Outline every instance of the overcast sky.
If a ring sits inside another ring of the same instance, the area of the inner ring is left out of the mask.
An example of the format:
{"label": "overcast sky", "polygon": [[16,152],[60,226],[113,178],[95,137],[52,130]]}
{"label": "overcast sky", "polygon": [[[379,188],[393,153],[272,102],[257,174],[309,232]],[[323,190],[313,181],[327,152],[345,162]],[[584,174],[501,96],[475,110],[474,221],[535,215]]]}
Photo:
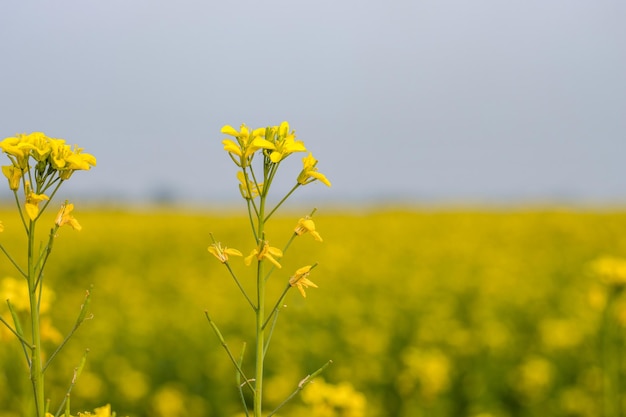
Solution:
{"label": "overcast sky", "polygon": [[[23,1],[4,1],[0,5],[0,136],[36,130],[78,144],[98,158],[98,166],[89,172],[77,173],[66,187],[69,194],[145,199],[161,192],[186,201],[224,202],[238,197],[234,166],[222,149],[220,129],[224,124],[258,127],[288,121],[319,161],[318,167],[333,183],[331,190],[317,183],[302,189],[301,197],[340,201],[381,201],[386,199],[424,201],[626,201],[626,3],[622,0],[439,0],[193,1],[125,0]],[[299,170],[300,155],[293,156],[293,170]]]}

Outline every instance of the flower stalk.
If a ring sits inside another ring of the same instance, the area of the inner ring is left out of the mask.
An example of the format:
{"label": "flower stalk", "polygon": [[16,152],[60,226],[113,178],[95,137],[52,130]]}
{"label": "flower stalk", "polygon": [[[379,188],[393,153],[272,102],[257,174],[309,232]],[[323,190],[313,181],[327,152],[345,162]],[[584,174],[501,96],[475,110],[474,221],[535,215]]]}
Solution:
{"label": "flower stalk", "polygon": [[[28,318],[30,341],[24,334],[18,312],[13,307],[9,299],[7,302],[13,319],[13,326],[0,317],[0,320],[16,337],[24,352],[29,371],[29,377],[32,387],[35,417],[45,417],[49,406],[49,401],[46,397],[44,374],[49,365],[83,321],[87,318],[86,310],[89,299],[89,292],[74,327],[45,363],[42,345],[42,328],[41,324],[44,269],[48,261],[59,228],[66,224],[80,231],[79,222],[70,214],[74,206],[66,202],[62,207],[50,232],[48,240],[38,252],[36,239],[38,223],[62,184],[77,170],[87,170],[96,165],[96,159],[92,155],[82,152],[82,148],[66,146],[64,139],[50,138],[38,131],[27,135],[22,134],[6,138],[0,142],[0,148],[7,156],[12,164],[2,167],[2,172],[8,180],[9,187],[13,192],[17,208],[26,236],[26,267],[21,267],[0,243],[0,249],[7,257],[16,270],[26,281],[28,296]],[[23,190],[23,200],[18,191]]]}
{"label": "flower stalk", "polygon": [[[263,411],[265,360],[278,319],[278,312],[290,288],[296,287],[304,297],[304,287],[318,287],[306,278],[316,264],[298,269],[291,277],[285,277],[285,289],[272,301],[272,295],[267,293],[267,282],[275,272],[282,269],[281,259],[295,238],[307,232],[314,236],[316,240],[321,241],[310,216],[300,219],[283,250],[271,246],[266,235],[266,225],[279,208],[301,187],[318,180],[330,187],[330,182],[314,168],[317,163],[311,154],[303,159],[303,169],[297,177],[292,188],[270,209],[268,202],[271,187],[282,161],[294,153],[307,151],[303,142],[296,140],[295,132],[291,131],[286,121],[277,126],[251,130],[244,124],[239,131],[230,126],[224,126],[221,132],[232,137],[223,141],[224,149],[239,168],[237,175],[239,190],[246,203],[252,238],[254,245],[249,255],[244,258],[244,263],[249,266],[255,263],[254,269],[256,292],[254,301],[250,299],[230,265],[228,259],[228,255],[240,255],[239,250],[223,248],[212,237],[213,243],[208,250],[226,266],[255,315],[254,342],[254,380],[248,380],[242,371],[243,351],[241,358],[237,361],[228,347],[220,330],[206,313],[211,326],[236,369],[236,378],[246,416],[248,416],[248,405],[241,391],[243,384],[248,385],[252,391],[252,416],[263,417]],[[302,380],[298,388],[278,408],[282,407],[313,378],[323,371],[331,361],[311,375]],[[242,376],[245,382],[240,383]]]}

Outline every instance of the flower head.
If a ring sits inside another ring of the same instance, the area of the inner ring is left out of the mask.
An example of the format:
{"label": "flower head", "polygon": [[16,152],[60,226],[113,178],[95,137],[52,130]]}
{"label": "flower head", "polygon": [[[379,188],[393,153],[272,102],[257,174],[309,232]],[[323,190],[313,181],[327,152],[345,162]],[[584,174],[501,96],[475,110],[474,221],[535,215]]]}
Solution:
{"label": "flower head", "polygon": [[216,257],[220,262],[225,263],[228,261],[228,256],[242,256],[241,252],[235,249],[226,247],[222,248],[221,243],[217,241],[217,243],[212,244],[208,247],[208,251]]}
{"label": "flower head", "polygon": [[299,219],[294,231],[298,236],[302,235],[306,233],[310,233],[316,241],[322,242],[323,240],[315,228],[315,224],[312,219],[308,216]]}
{"label": "flower head", "polygon": [[265,139],[266,128],[255,129],[251,132],[245,124],[242,124],[239,132],[230,125],[225,125],[221,130],[222,133],[234,137],[236,141],[229,139],[225,139],[222,141],[224,148],[231,156],[237,165],[244,168],[249,165],[253,155],[258,149],[275,149],[275,145]]}
{"label": "flower head", "polygon": [[66,201],[62,206],[55,219],[55,223],[59,228],[67,224],[71,226],[75,230],[79,231],[83,228],[79,223],[71,214],[74,208],[74,205]]}
{"label": "flower head", "polygon": [[83,153],[83,149],[75,145],[73,149],[62,139],[51,138],[40,132],[34,132],[29,134],[19,134],[14,137],[5,138],[0,144],[0,149],[8,155],[12,162],[15,169],[13,171],[3,168],[3,174],[9,178],[11,189],[17,189],[19,182],[18,172],[21,176],[29,167],[29,156],[35,160],[39,175],[46,176],[57,171],[60,179],[67,180],[75,170],[89,170],[92,166],[96,166],[96,159],[92,154]]}
{"label": "flower head", "polygon": [[270,160],[274,163],[278,163],[294,152],[307,152],[303,142],[295,139],[296,137],[294,131],[289,132],[289,124],[285,120],[279,127],[274,127],[273,132],[278,133],[274,139],[275,148],[269,154]]}
{"label": "flower head", "polygon": [[591,264],[592,271],[603,283],[620,287],[626,286],[626,259],[606,256],[598,259]]}
{"label": "flower head", "polygon": [[323,174],[319,173],[316,167],[318,161],[310,154],[302,159],[303,163],[303,168],[298,177],[296,181],[302,185],[305,185],[315,181],[316,179],[320,181],[329,187],[331,187],[331,183]]}
{"label": "flower head", "polygon": [[289,280],[289,284],[293,287],[297,287],[302,296],[306,298],[305,288],[313,287],[314,289],[319,287],[314,283],[308,279],[312,266],[308,265],[298,269],[295,273]]}
{"label": "flower head", "polygon": [[252,260],[256,257],[260,261],[266,259],[279,269],[283,267],[280,264],[275,258],[279,258],[283,256],[283,254],[281,250],[277,248],[269,246],[269,242],[265,241],[261,243],[261,248],[256,248],[252,250],[250,254],[244,259],[244,263],[248,266],[252,263]]}
{"label": "flower head", "polygon": [[10,157],[10,158],[17,167],[24,169],[28,166],[28,159],[32,146],[26,139],[26,135],[20,134],[13,137],[6,137],[0,144],[0,149]]}

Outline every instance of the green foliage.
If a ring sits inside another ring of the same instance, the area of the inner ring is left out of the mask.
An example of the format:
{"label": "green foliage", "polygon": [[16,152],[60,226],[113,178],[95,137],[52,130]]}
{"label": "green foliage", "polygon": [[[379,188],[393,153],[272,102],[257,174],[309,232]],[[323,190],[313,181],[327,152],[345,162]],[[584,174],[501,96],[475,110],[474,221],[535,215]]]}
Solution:
{"label": "green foliage", "polygon": [[[296,291],[289,292],[268,356],[266,383],[268,410],[290,394],[301,379],[331,358],[334,364],[324,372],[324,382],[284,408],[280,416],[302,415],[303,402],[316,403],[315,391],[331,399],[328,386],[366,400],[366,417],[463,416],[473,417],[598,416],[602,406],[602,366],[599,346],[604,287],[588,272],[590,262],[602,255],[626,255],[626,213],[596,212],[479,212],[375,211],[368,213],[318,211],[314,221],[325,242],[321,246],[311,238],[295,240],[297,247],[268,282],[269,290],[281,291],[293,271],[312,260],[320,260],[315,272],[316,289],[304,301]],[[72,409],[91,409],[108,402],[124,416],[235,416],[240,410],[234,372],[203,313],[208,309],[233,349],[252,338],[250,317],[240,313],[248,308],[234,283],[206,249],[211,242],[209,232],[246,254],[248,238],[240,226],[246,217],[151,211],[131,212],[96,210],[75,213],[84,230],[55,242],[55,262],[46,269],[46,282],[55,292],[49,314],[53,327],[64,333],[71,328],[89,285],[93,284],[90,310],[93,314],[55,360],[61,363],[49,370],[47,392],[57,404],[85,347],[91,349],[87,363],[72,395]],[[17,383],[26,371],[19,344],[1,328],[0,417],[20,416],[30,393],[27,383]],[[2,211],[6,248],[20,248],[19,220],[9,211]],[[277,217],[270,233],[288,240],[301,213]],[[332,403],[324,412],[343,417],[355,415]],[[14,273],[6,258],[0,262],[0,280]],[[240,258],[230,260],[233,269],[245,268]],[[0,308],[3,317],[11,317],[4,302]]]}

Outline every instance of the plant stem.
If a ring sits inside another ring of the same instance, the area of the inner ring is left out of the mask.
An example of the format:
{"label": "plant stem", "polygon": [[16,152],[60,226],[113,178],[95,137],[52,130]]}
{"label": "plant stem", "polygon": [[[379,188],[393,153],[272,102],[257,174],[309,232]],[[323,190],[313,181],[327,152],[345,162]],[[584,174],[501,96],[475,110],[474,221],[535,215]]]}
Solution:
{"label": "plant stem", "polygon": [[36,411],[36,417],[44,417],[44,404],[45,400],[44,389],[44,382],[42,368],[42,360],[40,322],[40,307],[38,285],[39,281],[36,269],[36,263],[34,246],[35,234],[35,221],[31,220],[28,229],[28,284],[30,308],[32,335],[32,352],[30,366],[30,377],[33,387]]}
{"label": "plant stem", "polygon": [[[263,271],[263,259],[259,259],[257,265],[257,307],[255,311],[256,315],[256,330],[255,363],[255,381],[254,404],[254,417],[262,417],[262,409],[263,381],[265,348],[264,343],[265,288],[265,281]],[[265,195],[261,195],[260,199],[258,217],[258,227],[257,236],[264,240],[264,227],[265,223],[264,219],[265,199]],[[256,243],[262,248],[265,242],[261,241]]]}

